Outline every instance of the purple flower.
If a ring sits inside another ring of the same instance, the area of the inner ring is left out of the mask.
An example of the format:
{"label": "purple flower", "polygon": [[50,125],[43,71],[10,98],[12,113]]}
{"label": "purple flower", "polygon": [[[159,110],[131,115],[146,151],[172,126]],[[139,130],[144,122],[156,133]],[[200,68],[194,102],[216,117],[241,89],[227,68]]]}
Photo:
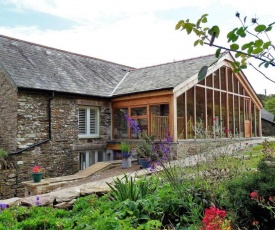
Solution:
{"label": "purple flower", "polygon": [[35,205],[38,206],[40,205],[40,200],[39,196],[36,196],[36,198]]}
{"label": "purple flower", "polygon": [[7,204],[1,204],[0,202],[0,209],[4,210],[5,209],[8,207]]}
{"label": "purple flower", "polygon": [[132,130],[134,134],[137,134],[141,132],[141,130],[139,126],[136,121],[137,120],[135,120],[131,118],[127,115],[125,115],[125,118],[129,126]]}

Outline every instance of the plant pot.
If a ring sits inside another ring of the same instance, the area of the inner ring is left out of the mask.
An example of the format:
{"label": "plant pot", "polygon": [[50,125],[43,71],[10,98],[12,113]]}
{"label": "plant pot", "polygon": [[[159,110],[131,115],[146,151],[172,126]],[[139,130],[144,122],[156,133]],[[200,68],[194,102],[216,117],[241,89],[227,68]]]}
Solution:
{"label": "plant pot", "polygon": [[122,168],[130,168],[131,166],[131,158],[130,157],[128,158],[123,158],[122,161]]}
{"label": "plant pot", "polygon": [[42,171],[41,173],[32,173],[32,177],[35,184],[36,183],[40,182],[43,176],[43,175]]}
{"label": "plant pot", "polygon": [[149,159],[143,158],[139,158],[139,164],[140,164],[142,168],[149,168],[150,166],[150,161],[147,160]]}

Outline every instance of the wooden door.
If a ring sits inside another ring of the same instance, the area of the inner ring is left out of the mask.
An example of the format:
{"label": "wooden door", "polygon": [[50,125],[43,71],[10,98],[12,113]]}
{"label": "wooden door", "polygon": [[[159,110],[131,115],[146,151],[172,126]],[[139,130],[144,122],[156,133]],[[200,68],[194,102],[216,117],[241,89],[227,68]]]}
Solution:
{"label": "wooden door", "polygon": [[251,137],[251,124],[250,120],[245,120],[245,137]]}

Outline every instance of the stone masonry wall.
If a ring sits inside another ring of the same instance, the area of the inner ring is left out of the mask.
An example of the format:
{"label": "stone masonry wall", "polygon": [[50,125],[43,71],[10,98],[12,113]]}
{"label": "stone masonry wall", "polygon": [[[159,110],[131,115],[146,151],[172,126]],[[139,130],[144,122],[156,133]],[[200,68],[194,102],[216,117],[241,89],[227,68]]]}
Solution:
{"label": "stone masonry wall", "polygon": [[[79,159],[78,152],[73,150],[73,146],[82,143],[99,143],[104,144],[111,136],[111,109],[109,104],[105,102],[106,106],[100,106],[100,138],[92,139],[78,139],[78,105],[76,102],[77,98],[66,96],[56,95],[51,101],[51,132],[52,130],[51,140],[40,145],[15,155],[10,155],[11,160],[15,166],[15,171],[7,176],[7,178],[16,178],[16,184],[9,185],[5,189],[6,192],[5,197],[19,196],[20,197],[24,196],[24,189],[20,182],[31,180],[31,170],[34,165],[39,165],[45,168],[44,178],[70,175],[79,171]],[[48,139],[49,135],[49,122],[48,105],[50,94],[19,91],[18,95],[17,110],[18,115],[17,118],[18,122],[17,141],[18,150],[38,142]],[[0,183],[4,181],[0,177]],[[86,101],[95,101],[89,99]],[[7,192],[9,186],[10,192]]]}
{"label": "stone masonry wall", "polygon": [[12,86],[12,85],[3,72],[0,71],[0,148],[2,148],[7,151],[14,151],[16,148],[16,137],[17,129],[16,125],[17,119],[16,114],[17,116],[17,105],[16,103],[17,99],[17,95],[16,88]]}

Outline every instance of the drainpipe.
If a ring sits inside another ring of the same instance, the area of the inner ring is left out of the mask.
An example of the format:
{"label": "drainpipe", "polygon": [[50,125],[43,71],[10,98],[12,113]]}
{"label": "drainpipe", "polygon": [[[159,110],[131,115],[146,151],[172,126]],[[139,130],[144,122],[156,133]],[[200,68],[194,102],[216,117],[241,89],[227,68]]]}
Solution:
{"label": "drainpipe", "polygon": [[34,144],[27,147],[23,149],[19,150],[15,152],[9,153],[9,155],[16,155],[21,153],[34,147],[38,146],[51,140],[52,135],[51,124],[51,102],[54,98],[54,93],[53,91],[51,97],[49,97],[48,104],[48,117],[49,121],[48,126],[49,126],[48,131],[48,138],[44,140],[34,143]]}

